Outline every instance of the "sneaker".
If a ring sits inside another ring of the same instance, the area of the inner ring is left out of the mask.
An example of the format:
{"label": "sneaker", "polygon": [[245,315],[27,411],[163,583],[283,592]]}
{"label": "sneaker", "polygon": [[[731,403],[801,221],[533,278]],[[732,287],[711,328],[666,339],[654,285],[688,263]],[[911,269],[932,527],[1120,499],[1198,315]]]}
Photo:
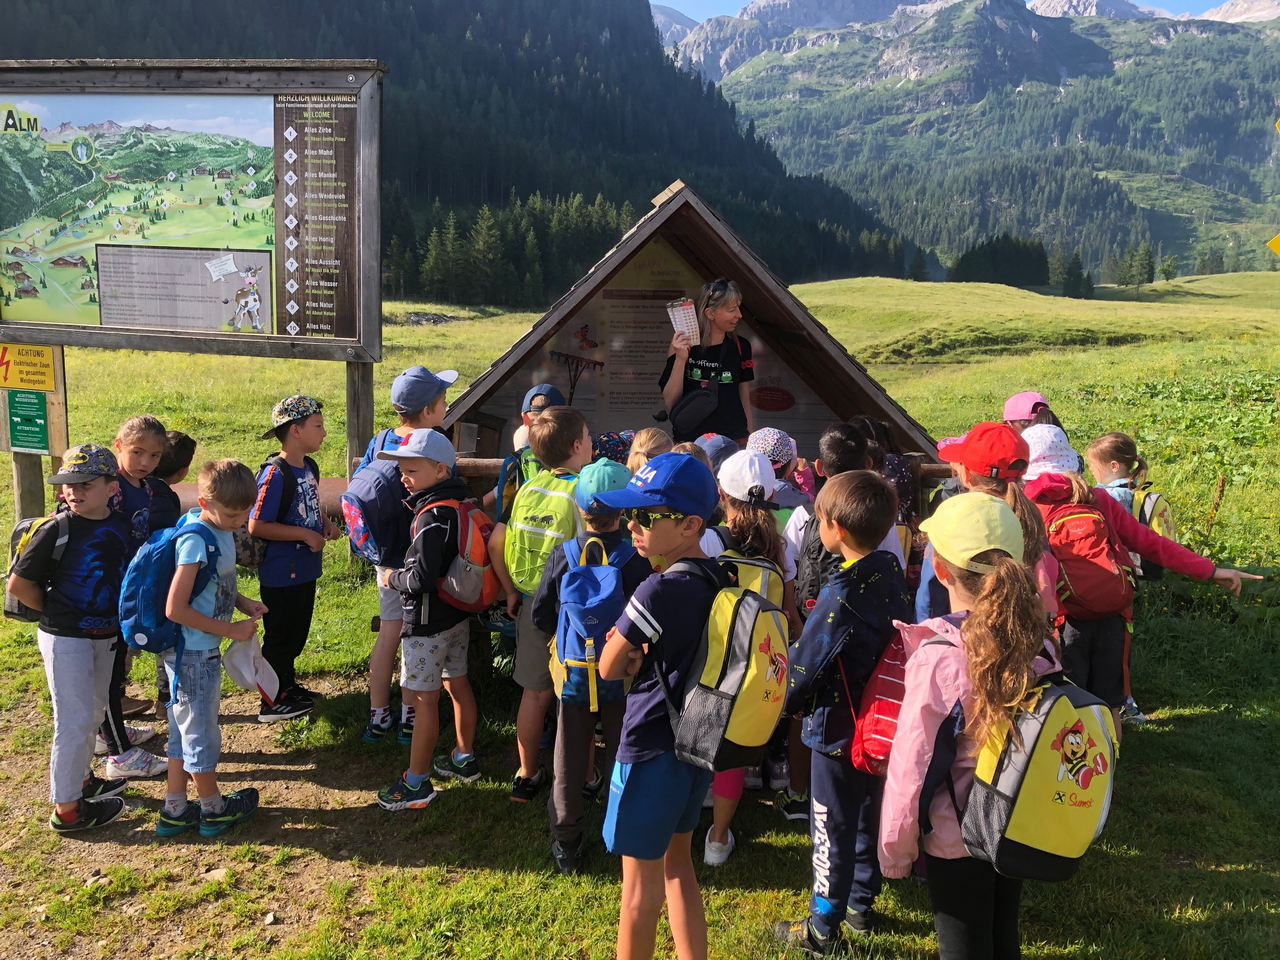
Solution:
{"label": "sneaker", "polygon": [[465,762],[459,763],[451,752],[442,757],[435,759],[433,766],[433,771],[442,777],[456,779],[464,783],[471,783],[480,779],[481,773],[474,755],[468,758]]}
{"label": "sneaker", "polygon": [[860,912],[849,909],[842,923],[842,931],[845,936],[851,936],[857,938],[869,936],[874,933],[877,919],[877,915],[870,909]]}
{"label": "sneaker", "polygon": [[379,791],[376,802],[382,809],[393,811],[424,808],[439,795],[428,778],[423,780],[419,787],[415,789],[409,786],[403,774],[398,782]]}
{"label": "sneaker", "polygon": [[744,784],[744,789],[749,790],[760,790],[764,788],[764,783],[759,766],[746,769]]}
{"label": "sneaker", "polygon": [[125,808],[123,799],[113,796],[94,800],[81,797],[77,819],[68,822],[60,819],[56,811],[50,816],[49,825],[54,832],[66,833],[101,827],[111,822],[122,814]]}
{"label": "sneaker", "polygon": [[224,805],[222,812],[214,814],[200,810],[200,835],[204,837],[212,837],[220,835],[232,826],[249,818],[258,809],[259,795],[255,788],[248,787],[223,795]]}
{"label": "sneaker", "polygon": [[[156,735],[153,727],[146,726],[134,726],[126,725],[126,732],[130,747],[146,742]],[[109,748],[104,738],[98,733],[95,742],[95,755],[102,756],[108,754]]]}
{"label": "sneaker", "polygon": [[124,696],[121,700],[121,712],[123,716],[132,716],[146,713],[153,709],[154,701],[135,698],[128,696]]}
{"label": "sneaker", "polygon": [[1146,716],[1142,713],[1135,701],[1133,697],[1127,697],[1120,711],[1121,721],[1136,724],[1144,724],[1147,720]]}
{"label": "sneaker", "polygon": [[705,796],[702,802],[702,809],[714,809],[714,794],[713,787],[709,787]]}
{"label": "sneaker", "polygon": [[774,805],[784,816],[789,821],[808,821],[810,814],[810,803],[807,795],[793,793],[789,787],[777,792],[774,801]]}
{"label": "sneaker", "polygon": [[582,791],[582,797],[585,802],[594,802],[599,798],[606,785],[606,780],[604,776],[597,768],[593,771],[596,775],[593,779],[584,784]]}
{"label": "sneaker", "polygon": [[377,744],[389,736],[396,727],[396,723],[393,719],[386,727],[374,724],[370,719],[367,723],[361,738],[364,743],[371,744]]}
{"label": "sneaker", "polygon": [[188,801],[183,810],[177,814],[171,814],[162,808],[156,831],[159,837],[168,838],[177,836],[189,830],[198,829],[201,824],[201,809],[199,803]]}
{"label": "sneaker", "polygon": [[313,708],[313,704],[295,698],[290,694],[277,700],[273,706],[262,701],[257,721],[264,723],[287,721],[310,713]]}
{"label": "sneaker", "polygon": [[533,777],[522,777],[517,774],[513,779],[510,795],[510,799],[515,802],[526,803],[533,799],[547,783],[549,778],[545,766],[540,766],[538,771]]}
{"label": "sneaker", "polygon": [[709,827],[704,846],[704,863],[710,866],[720,866],[725,863],[736,847],[735,839],[731,830],[727,830],[727,840],[723,843],[717,843],[711,839],[711,830]]}
{"label": "sneaker", "polygon": [[123,792],[128,785],[127,779],[119,778],[103,779],[91,773],[88,779],[82,787],[82,799],[97,800],[114,797]]}
{"label": "sneaker", "polygon": [[773,791],[783,790],[789,786],[789,768],[786,760],[775,761],[766,759],[765,770],[768,782],[768,788]]}
{"label": "sneaker", "polygon": [[118,757],[108,757],[104,767],[107,778],[123,778],[127,779],[151,777],[166,773],[168,765],[168,760],[150,753],[139,747],[134,747]]}
{"label": "sneaker", "polygon": [[314,704],[317,700],[321,698],[321,695],[295,682],[288,694],[289,698],[295,699],[307,703]]}
{"label": "sneaker", "polygon": [[411,721],[406,723],[404,722],[400,723],[397,734],[397,742],[403,746],[410,746],[412,742],[412,738],[415,724]]}
{"label": "sneaker", "polygon": [[576,843],[566,844],[559,841],[553,841],[551,852],[558,871],[563,875],[567,876],[579,874],[581,870],[582,843],[580,837]]}
{"label": "sneaker", "polygon": [[776,923],[773,928],[774,938],[788,946],[795,946],[811,956],[822,957],[829,956],[836,952],[840,941],[838,933],[834,932],[826,937],[819,937],[812,926],[810,920],[807,916],[804,920],[791,922],[783,921]]}

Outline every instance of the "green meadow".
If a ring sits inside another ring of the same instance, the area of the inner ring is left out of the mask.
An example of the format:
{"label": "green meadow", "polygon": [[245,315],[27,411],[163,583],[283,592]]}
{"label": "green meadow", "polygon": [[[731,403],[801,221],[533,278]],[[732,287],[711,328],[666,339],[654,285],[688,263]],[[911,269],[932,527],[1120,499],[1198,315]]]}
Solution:
{"label": "green meadow", "polygon": [[[543,804],[510,804],[516,695],[506,655],[472,670],[483,715],[477,750],[485,776],[478,784],[451,786],[425,811],[389,815],[373,806],[374,793],[403,769],[408,748],[359,742],[369,700],[363,686],[377,597],[369,574],[336,543],[328,549],[316,620],[301,668],[327,696],[313,716],[284,725],[256,725],[250,698],[224,686],[225,783],[262,789],[262,814],[217,842],[159,842],[154,833],[163,784],[140,781],[126,794],[132,810],[112,827],[81,839],[56,837],[45,827],[50,710],[32,628],[7,623],[0,630],[0,956],[361,958],[611,957],[620,885],[618,866],[598,841],[603,806],[594,809],[585,875],[567,880],[553,872]],[[978,419],[997,418],[1006,395],[1031,388],[1047,394],[1079,449],[1108,429],[1131,432],[1151,465],[1151,480],[1172,502],[1183,540],[1218,559],[1269,573],[1280,564],[1276,495],[1280,485],[1279,273],[1192,277],[1079,302],[996,286],[923,284],[867,278],[799,286],[793,290],[894,397],[936,437],[958,434]],[[1027,886],[1022,913],[1024,955],[1030,958],[1269,960],[1280,954],[1280,782],[1280,591],[1270,577],[1236,601],[1220,590],[1171,576],[1141,592],[1133,657],[1134,693],[1151,720],[1126,729],[1110,823],[1074,881]],[[342,472],[343,370],[337,364],[67,349],[72,440],[108,441],[124,417],[146,411],[201,440],[198,458],[235,456],[254,466],[274,450],[258,439],[278,398],[301,391],[326,399],[330,441],[319,458],[327,475]],[[714,958],[782,957],[766,931],[771,921],[804,913],[809,879],[807,835],[785,824],[762,793],[747,795],[734,826],[739,849],[722,869],[700,867]],[[374,373],[380,399],[395,373],[412,363],[460,369],[459,391],[535,321],[537,316],[388,302],[385,360]],[[853,956],[922,958],[935,955],[926,890],[916,881],[885,884],[882,933],[853,947]],[[469,317],[440,327],[406,326],[402,316],[421,309]],[[152,664],[134,666],[135,694],[149,690]],[[0,514],[13,518],[6,488]],[[452,745],[446,723],[439,750]]]}

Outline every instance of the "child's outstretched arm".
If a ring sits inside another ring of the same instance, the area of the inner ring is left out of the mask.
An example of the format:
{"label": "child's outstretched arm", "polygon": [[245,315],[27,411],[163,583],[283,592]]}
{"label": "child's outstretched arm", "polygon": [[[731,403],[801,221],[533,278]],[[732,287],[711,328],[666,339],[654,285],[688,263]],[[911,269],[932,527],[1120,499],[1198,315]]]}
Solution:
{"label": "child's outstretched arm", "polygon": [[187,563],[177,567],[167,598],[166,615],[173,622],[207,633],[233,640],[245,641],[251,638],[256,634],[258,616],[232,623],[201,614],[189,605],[200,563]]}

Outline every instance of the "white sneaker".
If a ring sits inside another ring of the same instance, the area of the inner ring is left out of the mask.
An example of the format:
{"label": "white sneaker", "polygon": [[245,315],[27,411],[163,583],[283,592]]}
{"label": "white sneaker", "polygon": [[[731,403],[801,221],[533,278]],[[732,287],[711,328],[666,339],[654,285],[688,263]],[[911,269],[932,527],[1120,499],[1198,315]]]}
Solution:
{"label": "white sneaker", "polygon": [[105,779],[128,778],[145,778],[167,773],[168,759],[156,756],[138,747],[134,747],[119,757],[108,757],[105,766]]}
{"label": "white sneaker", "polygon": [[[154,727],[138,725],[140,726],[125,725],[130,747],[149,741],[155,734]],[[102,756],[107,754],[109,749],[104,738],[98,733],[95,743],[95,755]]]}
{"label": "white sneaker", "polygon": [[735,840],[731,830],[727,831],[727,841],[723,843],[714,842],[711,838],[711,828],[709,828],[704,845],[704,862],[711,866],[719,866],[725,863],[735,848]]}
{"label": "white sneaker", "polygon": [[702,809],[712,809],[714,806],[714,795],[713,788],[709,787],[706,795],[703,800],[702,805]]}
{"label": "white sneaker", "polygon": [[764,785],[760,769],[757,765],[756,767],[747,768],[745,774],[744,789],[751,790],[762,790]]}
{"label": "white sneaker", "polygon": [[776,792],[789,786],[789,770],[787,760],[778,761],[766,760],[765,767],[768,778],[769,789]]}

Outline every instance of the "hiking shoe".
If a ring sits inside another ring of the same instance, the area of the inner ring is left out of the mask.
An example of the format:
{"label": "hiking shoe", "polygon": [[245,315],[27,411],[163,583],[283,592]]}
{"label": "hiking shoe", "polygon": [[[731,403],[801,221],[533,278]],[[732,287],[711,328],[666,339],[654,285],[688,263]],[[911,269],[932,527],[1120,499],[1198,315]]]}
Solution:
{"label": "hiking shoe", "polygon": [[751,790],[760,790],[764,788],[764,783],[759,766],[746,769],[744,783],[744,789]]}
{"label": "hiking shoe", "polygon": [[403,746],[410,746],[412,742],[412,738],[414,729],[414,721],[408,722],[400,722],[397,734],[397,742]]}
{"label": "hiking shoe", "polygon": [[152,709],[154,704],[153,700],[145,700],[126,696],[121,698],[121,712],[122,716],[133,716],[146,713]]}
{"label": "hiking shoe", "polygon": [[273,706],[262,701],[257,721],[264,723],[287,721],[310,713],[313,708],[312,703],[296,699],[290,694],[278,699]]}
{"label": "hiking shoe", "polygon": [[789,768],[786,759],[778,761],[767,759],[765,763],[765,770],[769,789],[775,791],[783,790],[789,786]]}
{"label": "hiking shoe", "polygon": [[865,937],[874,933],[878,916],[870,909],[861,912],[850,909],[846,914],[841,926],[844,935],[856,938]]}
{"label": "hiking shoe", "polygon": [[781,921],[774,925],[773,934],[776,939],[787,946],[795,946],[811,956],[821,957],[830,956],[837,950],[840,940],[837,932],[825,937],[820,937],[813,928],[809,917],[807,917],[802,920],[793,922]]}
{"label": "hiking shoe", "polygon": [[66,833],[101,827],[111,822],[122,814],[126,806],[122,798],[113,796],[102,799],[93,800],[82,798],[80,802],[77,819],[70,821],[65,821],[60,818],[56,811],[50,816],[49,825],[54,832]]}
{"label": "hiking shoe", "polygon": [[379,791],[377,797],[377,803],[382,809],[393,811],[424,808],[439,795],[428,778],[424,778],[417,789],[410,787],[403,775],[398,782]]}
{"label": "hiking shoe", "polygon": [[257,810],[259,799],[258,791],[254,788],[247,787],[223,795],[224,806],[222,811],[215,814],[200,810],[199,832],[202,837],[212,837],[220,835],[232,826],[249,818]]}
{"label": "hiking shoe", "polygon": [[517,774],[513,779],[510,795],[510,799],[515,802],[526,803],[533,799],[547,783],[549,778],[545,766],[540,766],[537,773],[531,777],[522,777]]}
{"label": "hiking shoe", "polygon": [[582,841],[580,837],[576,843],[563,843],[557,840],[553,842],[551,849],[552,855],[558,870],[562,875],[568,876],[580,873],[581,869]]}
{"label": "hiking shoe", "polygon": [[714,842],[711,838],[711,828],[709,828],[706,837],[704,847],[704,863],[710,866],[720,866],[725,863],[736,847],[736,842],[731,830],[727,830],[727,840],[723,843]]}
{"label": "hiking shoe", "polygon": [[1121,721],[1136,724],[1144,724],[1147,720],[1146,716],[1142,713],[1135,701],[1133,697],[1127,697],[1123,705],[1120,710]]}
{"label": "hiking shoe", "polygon": [[167,773],[168,760],[150,753],[139,747],[134,747],[118,757],[108,757],[104,767],[107,778],[145,778]]}
{"label": "hiking shoe", "polygon": [[474,755],[461,763],[457,761],[451,751],[443,757],[435,759],[432,770],[441,777],[456,779],[464,783],[471,783],[480,779],[481,773]]}
{"label": "hiking shoe", "polygon": [[127,779],[119,778],[103,779],[91,773],[88,779],[82,787],[82,799],[97,800],[114,797],[123,792],[128,785]]}
{"label": "hiking shoe", "polygon": [[[130,747],[146,742],[156,735],[154,728],[149,726],[134,726],[126,725],[127,736]],[[96,737],[94,753],[98,756],[108,755],[109,748],[104,738],[99,733]]]}
{"label": "hiking shoe", "polygon": [[810,814],[810,803],[807,795],[793,793],[789,787],[777,792],[774,801],[774,805],[784,816],[789,821],[808,821]]}
{"label": "hiking shoe", "polygon": [[173,814],[162,808],[156,831],[158,836],[164,838],[173,837],[192,829],[198,829],[201,824],[201,809],[199,803],[188,801],[181,813]]}
{"label": "hiking shoe", "polygon": [[374,724],[371,720],[367,722],[366,727],[361,737],[362,742],[369,744],[376,744],[381,742],[390,735],[396,727],[396,723],[393,719],[387,726],[381,726]]}
{"label": "hiking shoe", "polygon": [[597,800],[604,789],[606,785],[606,780],[603,774],[596,768],[594,779],[584,784],[582,791],[582,796],[585,802],[593,802]]}

